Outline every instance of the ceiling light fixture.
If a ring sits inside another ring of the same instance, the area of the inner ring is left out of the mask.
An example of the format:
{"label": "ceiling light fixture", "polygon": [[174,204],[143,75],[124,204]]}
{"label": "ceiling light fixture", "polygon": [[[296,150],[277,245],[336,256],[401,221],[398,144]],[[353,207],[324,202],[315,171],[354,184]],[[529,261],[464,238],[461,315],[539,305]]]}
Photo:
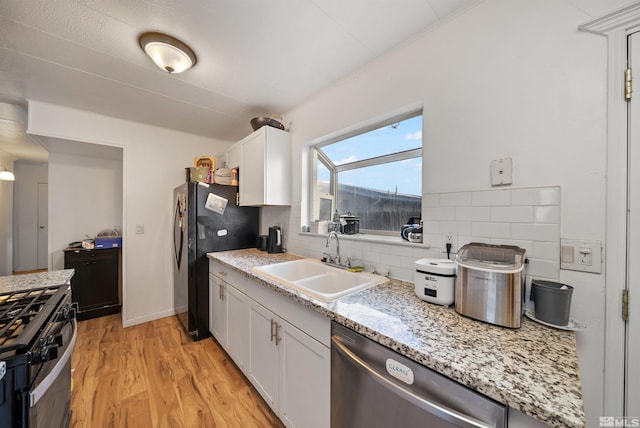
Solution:
{"label": "ceiling light fixture", "polygon": [[173,37],[163,33],[155,32],[147,32],[140,35],[139,40],[139,45],[158,67],[171,74],[180,73],[194,66],[197,61],[197,57],[191,48],[181,41]]}
{"label": "ceiling light fixture", "polygon": [[0,170],[0,180],[9,181],[15,181],[15,177],[13,173],[6,168],[6,166],[3,166]]}

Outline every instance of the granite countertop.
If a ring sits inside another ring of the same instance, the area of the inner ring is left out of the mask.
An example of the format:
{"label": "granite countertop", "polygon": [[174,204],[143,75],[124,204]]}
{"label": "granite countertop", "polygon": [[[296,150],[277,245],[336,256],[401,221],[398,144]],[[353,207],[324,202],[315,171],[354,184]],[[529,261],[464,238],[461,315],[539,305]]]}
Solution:
{"label": "granite countertop", "polygon": [[575,333],[546,327],[523,317],[521,329],[510,329],[492,325],[461,316],[453,309],[427,303],[416,297],[413,283],[392,279],[381,285],[358,292],[332,303],[323,303],[250,270],[254,267],[302,258],[291,254],[270,254],[253,249],[212,253],[208,257],[230,267],[282,294],[391,349],[468,387],[552,426],[585,427],[585,420],[577,355]]}
{"label": "granite countertop", "polygon": [[31,289],[45,287],[61,285],[68,283],[74,274],[74,269],[66,269],[64,270],[50,271],[19,275],[5,276],[0,277],[0,293],[6,293],[18,291],[23,291]]}

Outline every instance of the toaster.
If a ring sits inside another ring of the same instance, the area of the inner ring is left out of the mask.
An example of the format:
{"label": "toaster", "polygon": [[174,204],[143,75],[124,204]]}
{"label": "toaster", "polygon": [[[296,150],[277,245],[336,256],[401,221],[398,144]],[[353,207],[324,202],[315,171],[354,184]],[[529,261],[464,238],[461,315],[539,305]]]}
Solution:
{"label": "toaster", "polygon": [[525,259],[525,250],[516,246],[486,244],[482,243],[469,243],[460,248],[455,260],[457,273],[455,284],[455,310],[462,315],[496,325],[512,328],[519,328],[524,310],[525,287],[523,270]]}

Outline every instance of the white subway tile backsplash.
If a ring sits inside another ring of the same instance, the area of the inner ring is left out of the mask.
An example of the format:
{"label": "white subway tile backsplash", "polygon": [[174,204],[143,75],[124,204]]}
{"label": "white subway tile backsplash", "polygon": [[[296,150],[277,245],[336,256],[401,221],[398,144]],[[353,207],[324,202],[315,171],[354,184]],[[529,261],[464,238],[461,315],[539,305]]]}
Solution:
{"label": "white subway tile backsplash", "polygon": [[473,222],[472,225],[472,235],[477,237],[498,238],[510,238],[510,224],[508,223],[477,222]]}
{"label": "white subway tile backsplash", "polygon": [[455,232],[459,234],[463,234],[470,235],[471,233],[471,221],[465,222],[443,221],[440,225],[440,230],[441,234],[448,232]]}
{"label": "white subway tile backsplash", "polygon": [[526,274],[536,277],[544,277],[558,280],[559,276],[559,271],[560,265],[559,260],[554,261],[548,260],[542,260],[538,259],[530,258],[529,263],[526,269]]}
{"label": "white subway tile backsplash", "polygon": [[496,190],[494,191],[480,191],[472,193],[472,206],[507,206],[511,204],[510,190]]}
{"label": "white subway tile backsplash", "polygon": [[559,250],[560,245],[556,242],[535,242],[533,246],[533,257],[538,259],[553,260],[559,260],[560,255]]}
{"label": "white subway tile backsplash", "polygon": [[451,207],[435,207],[431,208],[428,208],[425,213],[422,214],[422,218],[425,220],[450,220],[454,219],[455,208]]}
{"label": "white subway tile backsplash", "polygon": [[523,224],[515,223],[511,225],[511,238],[536,241],[549,241],[551,242],[559,240],[559,224]]}
{"label": "white subway tile backsplash", "polygon": [[491,208],[487,207],[472,207],[467,206],[463,207],[456,207],[455,212],[455,220],[460,221],[489,221],[491,217]]}
{"label": "white subway tile backsplash", "polygon": [[470,206],[471,204],[472,192],[455,192],[453,193],[446,193],[440,194],[440,206],[456,206],[454,207],[463,206]]}
{"label": "white subway tile backsplash", "polygon": [[441,206],[440,205],[439,200],[441,195],[437,194],[424,194],[422,200],[423,207],[428,208],[432,208]]}
{"label": "white subway tile backsplash", "polygon": [[532,222],[534,209],[532,206],[511,206],[507,207],[491,207],[491,213],[490,220],[496,222]]}
{"label": "white subway tile backsplash", "polygon": [[[369,242],[351,238],[341,240],[342,254],[353,259],[360,260],[365,267],[381,267],[389,269],[391,277],[413,281],[413,261],[423,258],[446,258],[446,253],[441,252],[443,233],[452,232],[457,234],[458,248],[471,242],[479,242],[500,245],[514,245],[525,249],[530,263],[525,267],[527,274],[540,278],[559,279],[559,253],[561,210],[561,187],[541,187],[522,189],[505,189],[462,192],[432,193],[423,195],[424,245],[398,245],[381,242]],[[293,206],[289,226],[291,233],[286,234],[288,248],[291,252],[305,256],[319,257],[323,251],[335,251],[333,243],[329,250],[324,247],[327,238],[298,234],[301,211],[300,206]],[[456,254],[451,254],[452,260]]]}
{"label": "white subway tile backsplash", "polygon": [[514,189],[511,192],[511,205],[560,205],[560,187],[549,187],[547,188]]}
{"label": "white subway tile backsplash", "polygon": [[560,223],[560,210],[559,206],[538,206],[534,208],[534,221],[537,223]]}
{"label": "white subway tile backsplash", "polygon": [[426,233],[434,233],[432,234],[440,233],[441,227],[441,223],[443,222],[431,220],[423,220],[423,232]]}

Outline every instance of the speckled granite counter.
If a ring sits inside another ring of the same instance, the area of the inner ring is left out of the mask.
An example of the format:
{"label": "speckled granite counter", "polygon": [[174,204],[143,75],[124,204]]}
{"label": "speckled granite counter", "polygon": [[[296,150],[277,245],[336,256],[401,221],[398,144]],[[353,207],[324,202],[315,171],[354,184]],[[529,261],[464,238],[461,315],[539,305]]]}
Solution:
{"label": "speckled granite counter", "polygon": [[257,250],[249,249],[208,254],[210,258],[227,265],[306,306],[415,361],[492,398],[552,426],[584,427],[585,423],[575,337],[575,333],[545,327],[523,317],[521,329],[501,328],[461,316],[451,308],[445,308],[422,301],[415,296],[413,284],[397,280],[350,295],[333,303],[322,303],[295,290],[252,272],[250,268],[301,258],[290,254],[269,254]]}
{"label": "speckled granite counter", "polygon": [[23,291],[35,288],[60,285],[64,284],[70,281],[74,273],[74,269],[65,269],[67,270],[62,270],[19,275],[6,276],[0,277],[0,293],[5,293],[19,291]]}

